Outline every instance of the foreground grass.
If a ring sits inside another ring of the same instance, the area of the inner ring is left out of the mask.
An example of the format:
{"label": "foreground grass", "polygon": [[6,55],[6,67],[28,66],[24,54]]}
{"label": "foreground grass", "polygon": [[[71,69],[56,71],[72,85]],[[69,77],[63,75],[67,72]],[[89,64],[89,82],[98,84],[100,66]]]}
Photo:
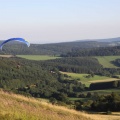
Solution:
{"label": "foreground grass", "polygon": [[66,109],[68,108],[52,105],[49,103],[34,99],[35,98],[29,98],[19,95],[14,94],[12,93],[8,93],[1,90],[0,91],[0,120],[90,120],[89,116],[87,116],[87,114],[80,112],[78,112],[74,110]]}
{"label": "foreground grass", "polygon": [[89,86],[91,82],[94,82],[108,80],[109,82],[109,78],[111,80],[115,80],[115,78],[112,78],[104,76],[94,75],[94,77],[87,78],[86,76],[90,75],[89,74],[85,74],[73,73],[66,72],[62,72],[60,73],[67,74],[69,76],[71,76],[71,78],[76,79],[81,79],[79,81],[86,85],[87,86]]}
{"label": "foreground grass", "polygon": [[33,60],[49,60],[59,58],[61,57],[52,56],[44,55],[17,55],[17,57],[26,58],[24,59]]}
{"label": "foreground grass", "polygon": [[106,115],[92,114],[88,114],[84,112],[80,112],[63,107],[52,105],[49,103],[34,99],[35,98],[30,98],[19,95],[18,95],[11,93],[5,92],[2,90],[0,90],[0,120],[119,120],[120,117],[117,115],[109,115],[111,116]]}
{"label": "foreground grass", "polygon": [[112,65],[112,61],[117,60],[115,59],[120,59],[120,56],[97,56],[94,58],[98,58],[97,59],[101,65],[103,65],[104,68],[119,68],[113,64]]}

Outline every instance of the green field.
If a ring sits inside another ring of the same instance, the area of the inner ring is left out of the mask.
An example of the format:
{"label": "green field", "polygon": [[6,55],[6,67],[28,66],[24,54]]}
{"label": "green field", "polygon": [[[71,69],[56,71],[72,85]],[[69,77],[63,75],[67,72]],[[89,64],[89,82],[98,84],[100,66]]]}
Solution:
{"label": "green field", "polygon": [[97,56],[94,58],[98,58],[97,59],[101,65],[103,65],[104,68],[119,68],[110,62],[114,61],[116,59],[120,59],[120,56]]}
{"label": "green field", "polygon": [[[86,78],[87,75],[88,75],[90,74],[85,74],[73,73],[66,72],[62,72],[60,73],[67,74],[69,76],[71,76],[71,78],[76,79],[81,79],[79,81],[86,85],[87,86],[89,86],[91,82],[90,82],[91,80],[93,82],[94,81],[104,80],[102,81],[106,80],[110,80],[109,79],[111,80],[111,78],[109,77],[104,76],[94,75],[94,77]],[[112,78],[112,79],[113,79],[114,78]]]}
{"label": "green field", "polygon": [[44,55],[17,55],[17,57],[26,58],[24,59],[33,60],[49,60],[59,58],[61,57],[52,56]]}

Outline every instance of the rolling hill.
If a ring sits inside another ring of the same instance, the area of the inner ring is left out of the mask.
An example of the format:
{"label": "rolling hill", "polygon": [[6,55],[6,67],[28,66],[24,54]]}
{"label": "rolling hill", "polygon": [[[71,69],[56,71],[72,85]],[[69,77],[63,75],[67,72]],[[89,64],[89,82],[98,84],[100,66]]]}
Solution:
{"label": "rolling hill", "polygon": [[71,42],[56,43],[48,44],[31,44],[31,45],[28,49],[24,44],[16,42],[12,42],[8,43],[3,47],[3,51],[0,51],[0,54],[18,54],[16,55],[20,54],[24,54],[45,55],[59,55],[65,53],[70,52],[75,49],[81,49],[90,48],[107,47],[113,46],[120,45],[120,38],[110,38],[108,39],[102,39],[80,40],[75,41]]}

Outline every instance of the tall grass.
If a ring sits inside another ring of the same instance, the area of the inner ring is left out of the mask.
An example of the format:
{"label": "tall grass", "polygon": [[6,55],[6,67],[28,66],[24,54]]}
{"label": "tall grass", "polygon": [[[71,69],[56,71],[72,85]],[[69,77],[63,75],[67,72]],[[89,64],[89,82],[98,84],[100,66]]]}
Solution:
{"label": "tall grass", "polygon": [[46,102],[42,101],[42,100],[40,101],[36,99],[22,96],[23,95],[17,95],[9,92],[5,92],[2,90],[0,90],[0,120],[119,120],[120,116],[115,116],[109,115],[111,116],[104,115],[88,114],[84,112],[79,112],[71,109],[65,108],[67,107],[56,106]]}
{"label": "tall grass", "polygon": [[87,120],[91,119],[88,117],[84,117],[86,116],[81,113],[77,112],[74,110],[70,110],[64,107],[63,107],[52,105],[49,103],[37,100],[33,98],[23,97],[25,96],[17,95],[12,93],[8,93],[1,90],[0,93],[0,120]]}

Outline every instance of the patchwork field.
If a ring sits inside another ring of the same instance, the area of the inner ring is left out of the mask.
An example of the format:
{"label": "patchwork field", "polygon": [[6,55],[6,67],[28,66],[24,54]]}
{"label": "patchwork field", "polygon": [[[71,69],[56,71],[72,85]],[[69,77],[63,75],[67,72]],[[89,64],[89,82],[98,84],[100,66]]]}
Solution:
{"label": "patchwork field", "polygon": [[120,59],[120,56],[96,56],[95,58],[98,60],[101,65],[103,65],[104,68],[119,68],[113,64],[112,65],[112,61],[114,61],[116,59]]}
{"label": "patchwork field", "polygon": [[95,82],[99,81],[97,82],[102,81],[106,81],[113,80],[111,81],[115,80],[119,80],[117,79],[104,76],[94,75],[94,77],[87,78],[86,76],[90,75],[88,74],[84,74],[72,73],[66,72],[62,72],[60,73],[67,74],[69,76],[70,76],[72,77],[68,80],[71,80],[71,78],[76,79],[77,79],[81,82],[87,86],[89,86],[91,82]]}
{"label": "patchwork field", "polygon": [[49,60],[59,58],[61,57],[50,56],[46,55],[17,55],[17,57],[26,58],[24,59],[33,60]]}

